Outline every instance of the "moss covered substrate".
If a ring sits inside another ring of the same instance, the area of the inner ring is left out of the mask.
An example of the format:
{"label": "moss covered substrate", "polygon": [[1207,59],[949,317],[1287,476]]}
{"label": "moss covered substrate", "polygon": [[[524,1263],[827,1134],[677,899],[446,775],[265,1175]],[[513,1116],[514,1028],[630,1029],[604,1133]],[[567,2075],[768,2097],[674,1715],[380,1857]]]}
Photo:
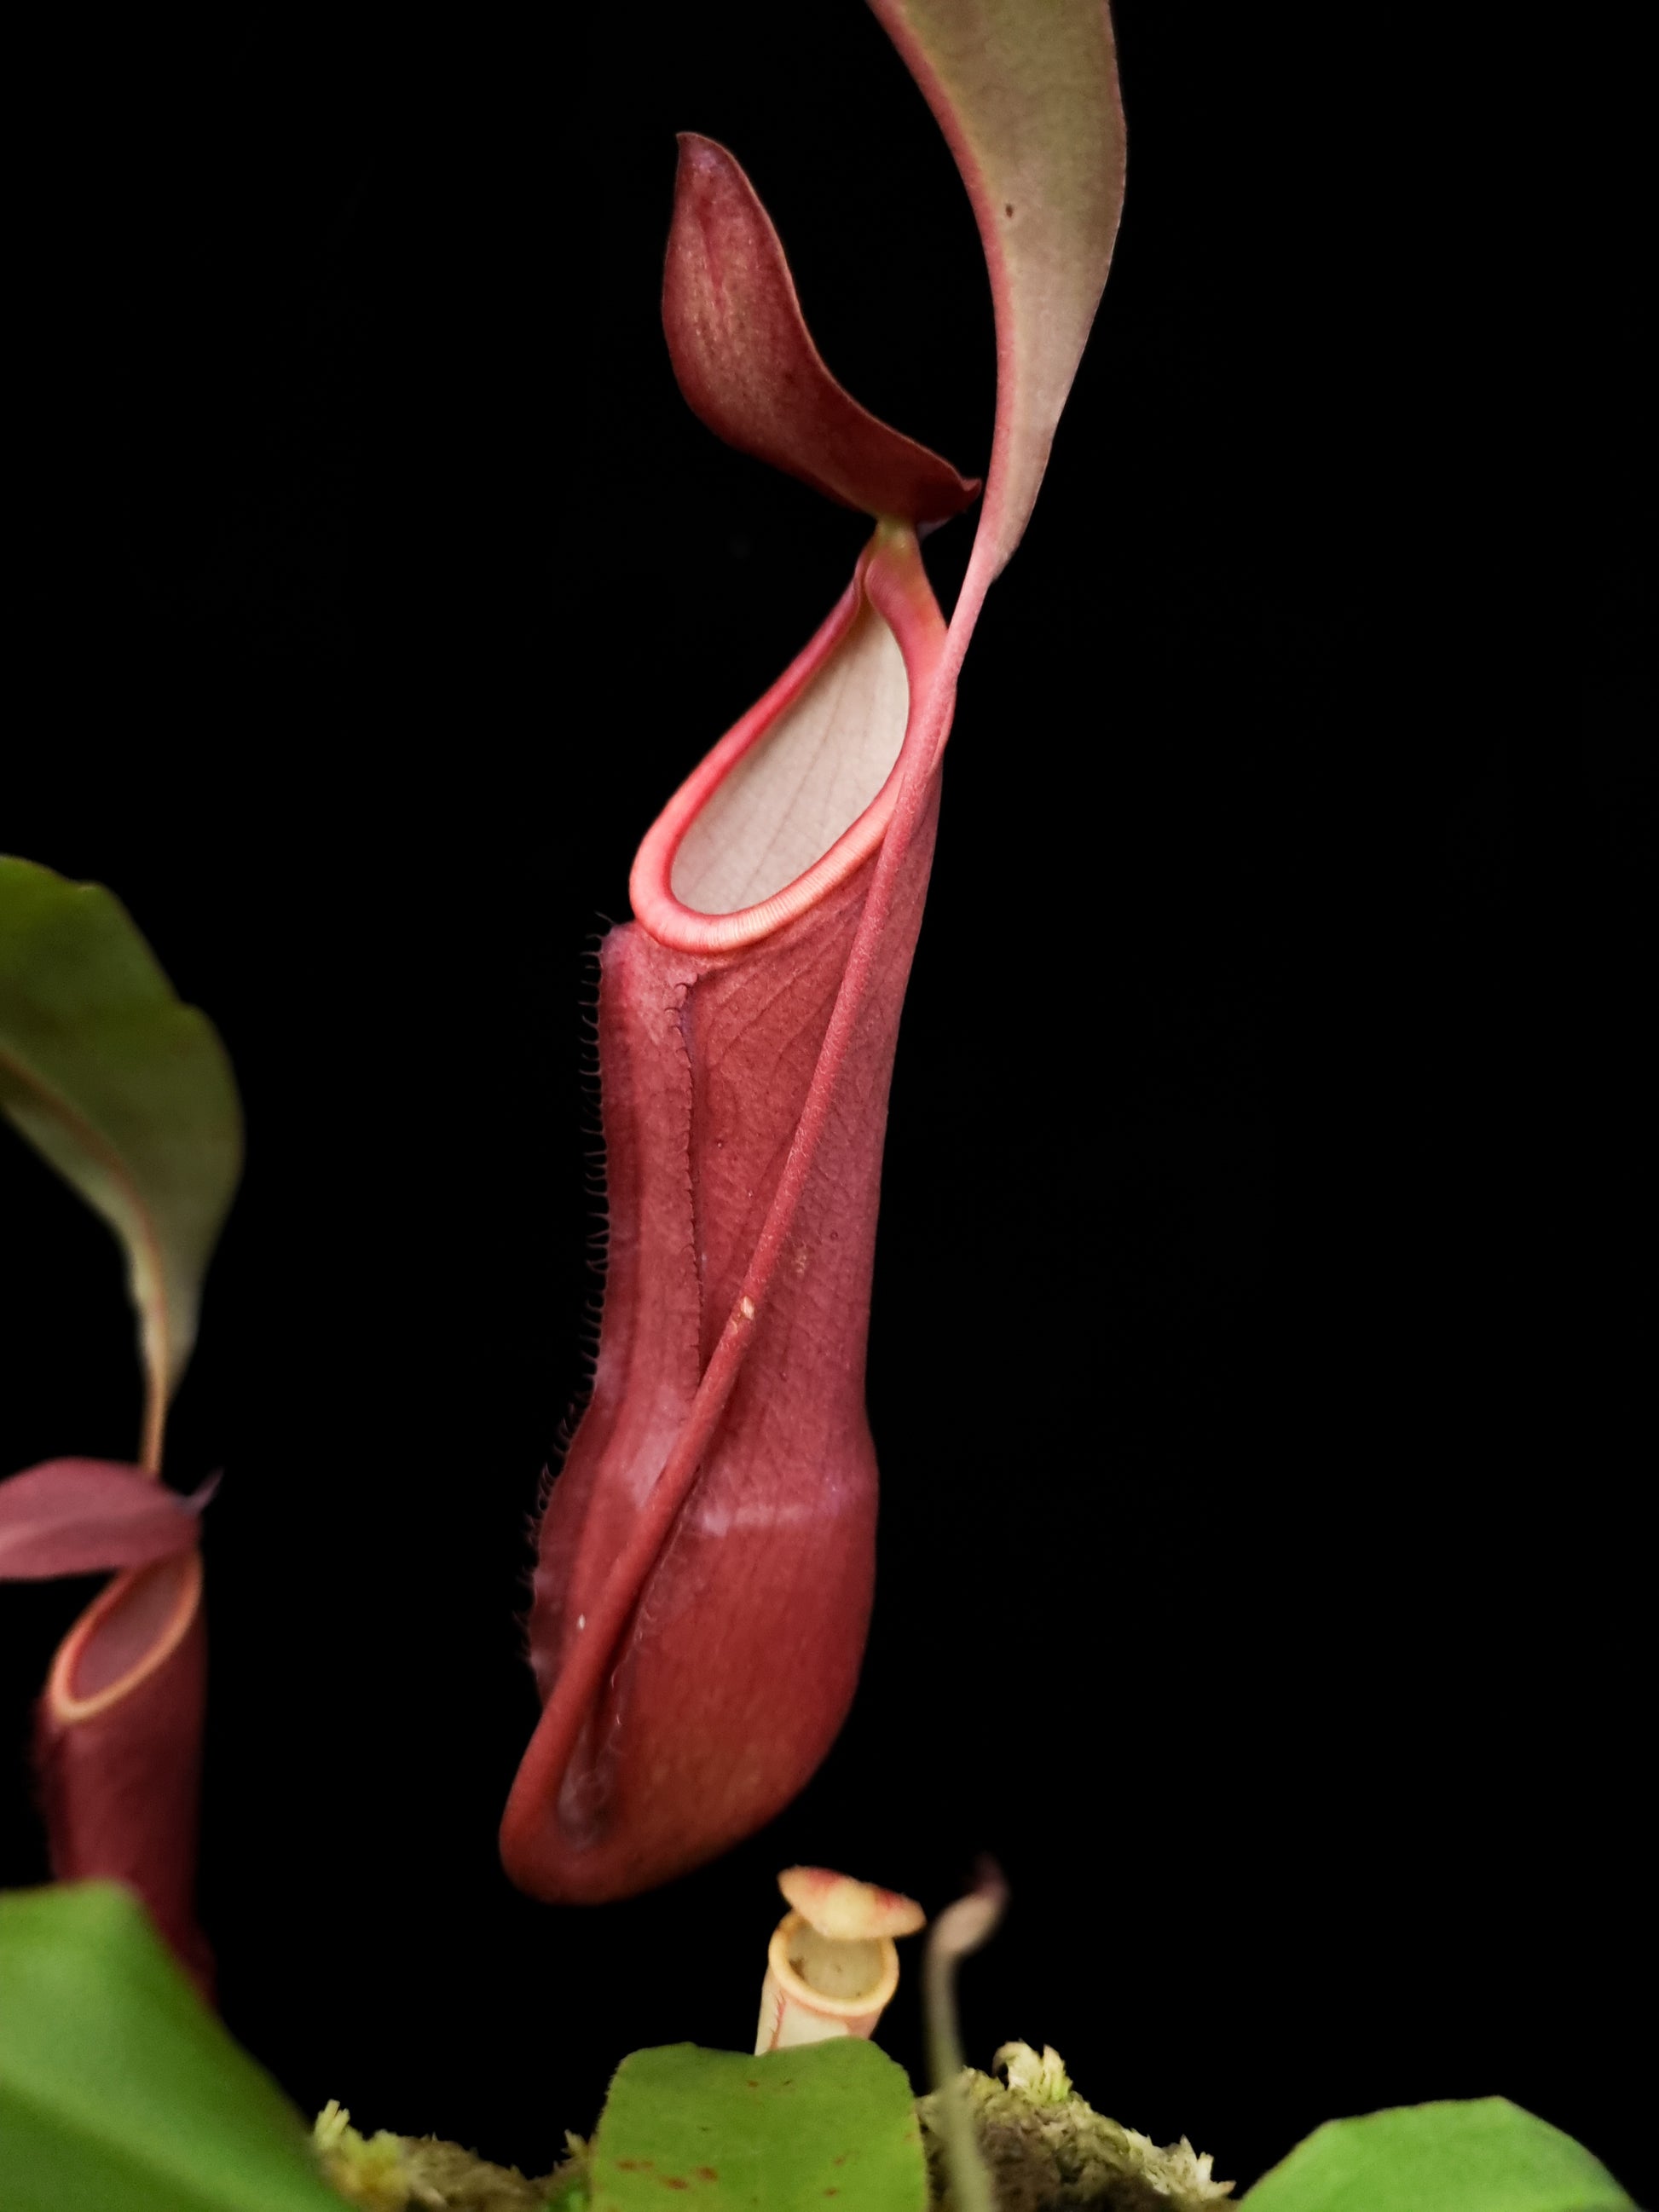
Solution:
{"label": "moss covered substrate", "polygon": [[[1232,2184],[1212,2179],[1210,2157],[1196,2154],[1186,2140],[1165,2148],[1096,2112],[1075,2092],[1056,2053],[1010,2043],[996,2053],[997,2075],[964,2068],[961,2079],[999,2212],[1203,2212],[1231,2197]],[[568,2136],[568,2159],[550,2174],[531,2179],[435,2138],[404,2138],[384,2130],[367,2138],[350,2126],[348,2114],[331,2103],[316,2123],[315,2142],[323,2174],[345,2201],[368,2212],[582,2212],[588,2201],[586,2145]],[[946,2166],[939,2091],[917,2100],[933,2212],[956,2212]]]}

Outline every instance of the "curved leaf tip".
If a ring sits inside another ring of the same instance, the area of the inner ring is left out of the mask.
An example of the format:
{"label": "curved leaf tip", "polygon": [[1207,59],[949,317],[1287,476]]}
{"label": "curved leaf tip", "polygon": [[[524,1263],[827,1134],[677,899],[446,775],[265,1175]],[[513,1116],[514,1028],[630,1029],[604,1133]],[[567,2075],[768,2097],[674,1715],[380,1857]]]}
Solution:
{"label": "curved leaf tip", "polygon": [[125,1248],[149,1383],[142,1457],[152,1469],[158,1465],[166,1404],[185,1370],[195,1339],[201,1281],[239,1179],[241,1159],[240,1111],[229,1062],[216,1033],[200,1011],[183,1004],[123,906],[101,885],[75,884],[33,862],[0,855],[0,1108],[47,1161],[112,1227]]}
{"label": "curved leaf tip", "polygon": [[1124,195],[1125,137],[1112,25],[1103,0],[868,0],[939,122],[969,194],[989,269],[998,332],[997,429],[974,561],[988,582],[1005,564],[1024,532],[1044,474],[1054,432],[1085,343],[1110,264]]}
{"label": "curved leaf tip", "polygon": [[966,507],[980,489],[937,455],[876,419],[832,377],[809,334],[777,233],[744,171],[726,149],[697,133],[682,133],[673,216],[665,270],[663,320],[675,374],[687,402],[708,428],[731,445],[795,476],[847,507],[915,523],[940,521]]}

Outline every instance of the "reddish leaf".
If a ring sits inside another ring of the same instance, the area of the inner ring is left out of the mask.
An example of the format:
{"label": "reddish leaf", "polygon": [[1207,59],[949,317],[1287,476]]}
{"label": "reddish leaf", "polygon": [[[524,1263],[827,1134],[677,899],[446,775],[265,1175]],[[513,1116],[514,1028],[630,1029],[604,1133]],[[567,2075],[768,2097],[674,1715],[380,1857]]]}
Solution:
{"label": "reddish leaf", "polygon": [[676,374],[687,401],[707,425],[728,443],[802,479],[845,505],[915,523],[940,520],[963,509],[979,489],[943,460],[870,415],[831,377],[806,329],[777,233],[744,172],[727,150],[705,137],[682,133],[674,212],[665,272],[662,317]]}
{"label": "reddish leaf", "polygon": [[199,1514],[216,1487],[216,1477],[188,1498],[169,1490],[142,1468],[94,1460],[64,1459],[47,1462],[0,1482],[0,1579],[43,1578],[142,1566],[189,1550],[199,1540]]}

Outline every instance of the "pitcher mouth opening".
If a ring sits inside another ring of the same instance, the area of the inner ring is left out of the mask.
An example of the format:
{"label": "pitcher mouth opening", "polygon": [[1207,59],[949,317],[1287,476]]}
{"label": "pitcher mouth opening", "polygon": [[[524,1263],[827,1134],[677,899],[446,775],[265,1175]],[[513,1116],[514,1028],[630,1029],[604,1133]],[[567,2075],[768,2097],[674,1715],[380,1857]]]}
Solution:
{"label": "pitcher mouth opening", "polygon": [[760,701],[721,738],[669,801],[640,846],[630,877],[630,900],[638,923],[669,949],[704,955],[732,952],[762,941],[820,902],[875,854],[885,833],[945,641],[945,625],[922,567],[916,535],[907,525],[883,521],[862,554],[847,591],[811,641]]}
{"label": "pitcher mouth opening", "polygon": [[202,1560],[195,1549],[120,1573],[94,1601],[61,1647],[47,1685],[46,1703],[55,1719],[65,1726],[82,1723],[129,1696],[173,1654],[195,1619],[202,1591]]}

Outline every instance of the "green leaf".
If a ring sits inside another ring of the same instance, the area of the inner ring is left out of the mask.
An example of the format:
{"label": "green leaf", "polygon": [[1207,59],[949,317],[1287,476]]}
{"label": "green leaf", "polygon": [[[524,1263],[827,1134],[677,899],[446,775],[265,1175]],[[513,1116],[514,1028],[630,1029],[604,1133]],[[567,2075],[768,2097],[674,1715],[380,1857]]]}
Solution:
{"label": "green leaf", "polygon": [[142,1457],[156,1467],[167,1403],[185,1368],[195,1338],[201,1280],[240,1174],[241,1120],[230,1063],[213,1028],[200,1011],[183,1005],[122,905],[100,885],[74,884],[29,861],[0,856],[0,1109],[114,1231],[125,1249],[149,1386]]}
{"label": "green leaf", "polygon": [[680,2203],[690,2212],[925,2212],[927,2198],[924,2158],[910,2085],[903,2071],[873,2045],[856,2039],[839,2039],[755,2057],[679,2045],[635,2052],[618,2069],[589,2156],[592,2212],[661,2212],[665,2203]]}
{"label": "green leaf", "polygon": [[341,2201],[316,2175],[304,2124],[266,2075],[229,2038],[180,1972],[134,1898],[114,1884],[85,1883],[0,1895],[0,2199],[10,2212],[340,2212]]}
{"label": "green leaf", "polygon": [[1320,2126],[1249,2191],[1243,2203],[1249,2212],[1633,2212],[1631,2200],[1595,2157],[1566,2134],[1499,2096],[1389,2109]]}
{"label": "green leaf", "polygon": [[1050,446],[1098,304],[1112,254],[1124,192],[1125,139],[1112,26],[1103,0],[872,0],[869,3],[918,82],[950,144],[971,200],[992,279],[998,342],[997,426],[973,563],[988,580],[1002,568],[1024,532],[1047,465]]}

